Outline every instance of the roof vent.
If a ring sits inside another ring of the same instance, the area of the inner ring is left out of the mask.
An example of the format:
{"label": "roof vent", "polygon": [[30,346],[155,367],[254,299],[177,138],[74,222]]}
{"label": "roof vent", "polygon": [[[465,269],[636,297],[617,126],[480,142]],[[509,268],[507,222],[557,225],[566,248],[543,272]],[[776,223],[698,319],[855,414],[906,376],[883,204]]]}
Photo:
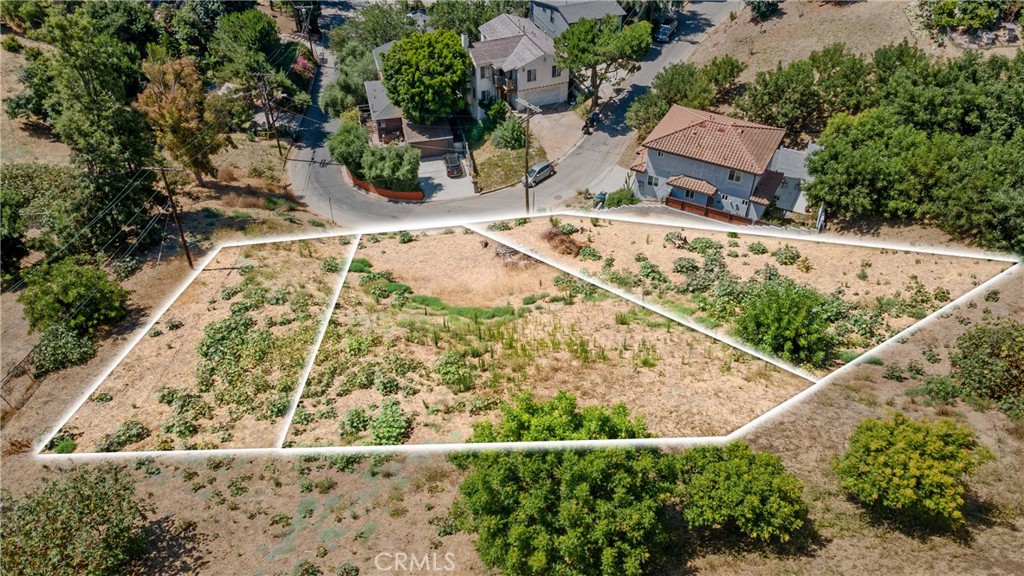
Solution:
{"label": "roof vent", "polygon": [[[723,126],[719,126],[717,129],[717,132],[723,133],[725,132],[725,128]],[[741,131],[742,133],[742,130]]]}

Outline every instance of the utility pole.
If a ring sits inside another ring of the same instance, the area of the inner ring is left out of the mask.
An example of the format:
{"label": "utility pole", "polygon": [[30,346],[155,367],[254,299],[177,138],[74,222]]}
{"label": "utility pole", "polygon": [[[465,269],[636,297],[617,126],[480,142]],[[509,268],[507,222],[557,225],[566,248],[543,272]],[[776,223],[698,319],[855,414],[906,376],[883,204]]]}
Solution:
{"label": "utility pole", "polygon": [[184,250],[190,269],[194,270],[194,266],[190,251],[185,238],[184,230],[180,222],[172,189],[169,185],[166,175],[167,171],[184,171],[178,168],[158,167],[147,167],[146,169],[160,172],[169,200],[172,215],[179,232],[180,237]]}
{"label": "utility pole", "polygon": [[303,29],[302,33],[306,35],[309,45],[310,51],[314,60],[317,64],[321,64],[316,52],[313,47],[311,34],[309,34],[309,20],[312,10],[312,6],[302,6],[297,9],[302,11],[304,18]]}
{"label": "utility pole", "polygon": [[258,88],[262,97],[265,117],[268,129],[273,129],[277,145],[279,156],[283,156],[281,149],[281,145],[276,125],[271,119],[270,108],[269,86],[266,79],[268,73],[255,73],[254,75],[260,79]]}
{"label": "utility pole", "polygon": [[530,164],[529,163],[530,135],[529,122],[531,117],[534,112],[540,112],[540,109],[530,103],[524,102],[527,112],[525,124],[526,130],[526,144],[524,152],[524,181],[525,203],[526,214],[530,215],[530,203],[529,192],[530,188],[529,173]]}

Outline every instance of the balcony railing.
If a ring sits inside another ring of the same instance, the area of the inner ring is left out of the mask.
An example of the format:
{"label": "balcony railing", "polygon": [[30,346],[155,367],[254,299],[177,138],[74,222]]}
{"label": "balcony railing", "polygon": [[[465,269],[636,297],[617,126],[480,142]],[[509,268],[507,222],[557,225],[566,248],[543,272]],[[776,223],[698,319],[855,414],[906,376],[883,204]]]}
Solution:
{"label": "balcony railing", "polygon": [[497,90],[515,91],[517,88],[517,83],[515,78],[507,76],[494,76],[493,82]]}

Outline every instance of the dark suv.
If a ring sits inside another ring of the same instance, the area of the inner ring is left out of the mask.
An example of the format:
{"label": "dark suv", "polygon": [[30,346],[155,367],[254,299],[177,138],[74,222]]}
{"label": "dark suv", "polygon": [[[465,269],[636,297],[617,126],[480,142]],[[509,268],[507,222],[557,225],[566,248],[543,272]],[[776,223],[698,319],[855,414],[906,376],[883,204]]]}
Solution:
{"label": "dark suv", "polygon": [[448,154],[444,156],[444,160],[448,177],[455,178],[462,177],[464,173],[459,157],[455,154]]}

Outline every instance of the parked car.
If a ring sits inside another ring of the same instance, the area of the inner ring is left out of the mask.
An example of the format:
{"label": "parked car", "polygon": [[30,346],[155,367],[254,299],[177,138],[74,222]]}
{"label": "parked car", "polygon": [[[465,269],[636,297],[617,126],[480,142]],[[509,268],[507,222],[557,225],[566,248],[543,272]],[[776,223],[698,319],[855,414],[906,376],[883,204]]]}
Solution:
{"label": "parked car", "polygon": [[552,165],[549,161],[543,161],[535,164],[528,171],[527,176],[524,177],[524,185],[527,178],[531,187],[536,185],[549,177],[554,175],[555,171]]}
{"label": "parked car", "polygon": [[444,160],[448,177],[455,178],[461,177],[464,175],[464,171],[458,155],[454,154],[445,154]]}
{"label": "parked car", "polygon": [[669,42],[676,30],[678,23],[676,19],[668,19],[663,22],[654,35],[654,40],[661,43]]}

